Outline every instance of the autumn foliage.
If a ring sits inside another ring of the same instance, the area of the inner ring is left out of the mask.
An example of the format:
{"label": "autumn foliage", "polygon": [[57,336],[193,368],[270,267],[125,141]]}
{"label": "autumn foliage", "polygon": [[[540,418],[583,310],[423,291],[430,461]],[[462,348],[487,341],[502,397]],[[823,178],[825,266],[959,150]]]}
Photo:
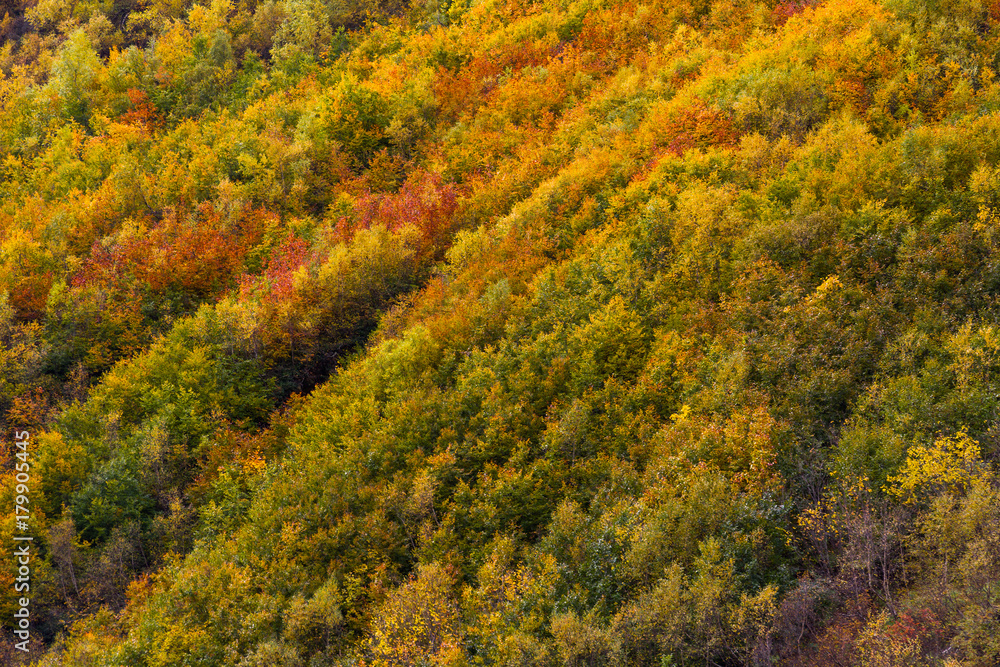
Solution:
{"label": "autumn foliage", "polygon": [[[39,2],[2,9],[0,64],[0,559],[13,563],[16,428],[32,431],[32,654],[8,650],[14,598],[0,595],[2,664],[128,666],[635,665],[996,665],[1000,659],[1000,428],[1000,308],[1000,142],[997,5],[969,0],[653,0],[235,1]],[[0,590],[12,591],[14,569],[0,566]]]}

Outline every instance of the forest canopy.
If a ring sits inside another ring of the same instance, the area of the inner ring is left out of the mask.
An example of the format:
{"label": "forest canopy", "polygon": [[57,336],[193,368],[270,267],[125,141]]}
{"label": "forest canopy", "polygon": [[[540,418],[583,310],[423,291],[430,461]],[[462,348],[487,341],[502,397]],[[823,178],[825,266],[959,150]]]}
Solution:
{"label": "forest canopy", "polygon": [[[5,0],[0,25],[0,605],[0,663],[56,667],[229,667],[883,665],[988,667],[1000,660],[1000,4],[975,0],[413,0]],[[16,649],[16,536],[32,538],[30,650]]]}

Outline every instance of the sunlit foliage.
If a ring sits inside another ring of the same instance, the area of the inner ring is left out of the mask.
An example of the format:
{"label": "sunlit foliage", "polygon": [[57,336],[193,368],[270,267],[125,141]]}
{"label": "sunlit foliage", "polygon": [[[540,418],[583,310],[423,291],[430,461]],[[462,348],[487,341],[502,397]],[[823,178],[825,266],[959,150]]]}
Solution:
{"label": "sunlit foliage", "polygon": [[[995,665],[999,659],[1000,316],[1000,167],[999,8],[976,1],[571,0],[511,1],[256,0],[44,0],[4,8],[0,59],[0,556],[10,564],[17,484],[12,429],[32,431],[31,531],[39,554],[32,581],[34,665],[313,667],[332,665]],[[0,589],[13,588],[13,569],[2,567]],[[6,633],[14,604],[2,597]]]}

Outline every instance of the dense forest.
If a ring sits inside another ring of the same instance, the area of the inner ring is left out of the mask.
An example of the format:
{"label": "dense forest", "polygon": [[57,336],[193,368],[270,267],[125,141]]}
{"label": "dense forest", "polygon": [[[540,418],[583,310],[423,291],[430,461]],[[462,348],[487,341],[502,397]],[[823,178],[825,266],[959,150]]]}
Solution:
{"label": "dense forest", "polygon": [[[996,666],[1000,652],[1000,1],[965,0],[3,0],[0,40],[0,664],[79,667],[565,666]],[[16,593],[19,547],[31,536],[30,593]],[[16,647],[21,595],[30,595],[30,650]]]}

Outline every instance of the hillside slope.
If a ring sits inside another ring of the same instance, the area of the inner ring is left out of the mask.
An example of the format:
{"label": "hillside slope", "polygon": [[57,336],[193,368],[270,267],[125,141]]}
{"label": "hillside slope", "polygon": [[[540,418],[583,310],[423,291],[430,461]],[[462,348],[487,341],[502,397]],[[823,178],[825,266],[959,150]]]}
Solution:
{"label": "hillside slope", "polygon": [[[0,397],[5,439],[0,536],[5,562],[14,564],[16,428],[31,431],[30,531],[39,550],[32,576],[32,653],[5,652],[8,664],[141,666],[500,665],[993,665],[1000,661],[1000,322],[1000,81],[1000,8],[979,2],[634,2],[622,0],[392,4],[279,0],[268,3],[42,3],[8,9],[0,91]],[[0,589],[14,591],[14,567],[0,570]],[[0,616],[11,620],[17,600],[4,594]]]}

